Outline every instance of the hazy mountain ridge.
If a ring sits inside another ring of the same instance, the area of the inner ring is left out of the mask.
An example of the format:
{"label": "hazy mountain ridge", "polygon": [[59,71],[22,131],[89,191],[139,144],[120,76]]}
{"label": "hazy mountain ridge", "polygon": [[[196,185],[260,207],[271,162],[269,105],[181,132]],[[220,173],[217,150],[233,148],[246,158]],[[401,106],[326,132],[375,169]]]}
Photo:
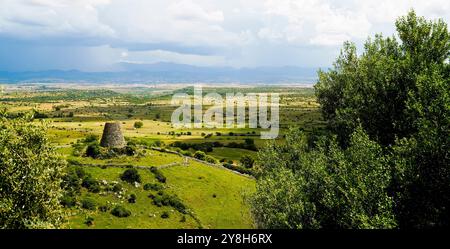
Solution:
{"label": "hazy mountain ridge", "polygon": [[201,67],[181,64],[167,63],[144,64],[124,63],[119,63],[114,66],[118,71],[104,72],[86,72],[75,70],[56,70],[17,72],[0,71],[0,82],[11,83],[38,82],[95,82],[99,83],[104,82],[119,82],[142,83],[150,82],[155,83],[184,83],[197,82],[220,83],[232,82],[253,83],[314,83],[317,78],[317,68],[306,68],[289,66],[283,67],[264,67],[248,68],[216,67]]}

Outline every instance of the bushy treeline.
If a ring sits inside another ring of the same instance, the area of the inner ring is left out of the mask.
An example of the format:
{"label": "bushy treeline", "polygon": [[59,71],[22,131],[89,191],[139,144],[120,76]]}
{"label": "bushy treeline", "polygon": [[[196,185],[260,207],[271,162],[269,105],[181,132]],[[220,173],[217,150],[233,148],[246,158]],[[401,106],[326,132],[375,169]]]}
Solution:
{"label": "bushy treeline", "polygon": [[179,141],[174,142],[170,146],[182,149],[183,150],[187,150],[192,149],[198,151],[208,152],[212,152],[214,148],[223,148],[221,147],[234,148],[246,149],[248,150],[257,151],[258,150],[255,144],[254,139],[246,138],[243,143],[233,142],[232,142],[225,144],[218,141],[211,142],[197,143],[187,143]]}
{"label": "bushy treeline", "polygon": [[281,145],[272,144],[259,153],[259,174],[256,194],[251,198],[252,208],[257,224],[262,227],[291,228],[411,228],[448,227],[450,223],[450,133],[450,68],[449,64],[450,50],[450,34],[443,20],[429,21],[412,11],[396,21],[397,37],[384,37],[380,35],[367,41],[362,54],[358,56],[355,45],[346,43],[333,68],[326,72],[319,72],[319,80],[315,87],[317,96],[329,125],[331,136],[319,138],[312,146],[298,130],[288,134],[286,143]]}

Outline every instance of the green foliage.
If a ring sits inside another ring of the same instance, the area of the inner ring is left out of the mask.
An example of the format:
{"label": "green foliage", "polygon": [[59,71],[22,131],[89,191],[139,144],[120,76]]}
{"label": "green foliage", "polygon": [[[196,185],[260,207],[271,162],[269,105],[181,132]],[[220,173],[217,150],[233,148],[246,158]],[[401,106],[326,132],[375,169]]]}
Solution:
{"label": "green foliage", "polygon": [[95,142],[98,142],[99,138],[98,135],[92,134],[90,134],[86,136],[83,141],[86,145],[87,144]]}
{"label": "green foliage", "polygon": [[161,213],[161,218],[166,219],[170,217],[169,212],[165,211],[163,211],[162,215]]}
{"label": "green foliage", "polygon": [[76,194],[80,193],[82,180],[80,180],[86,176],[86,175],[83,169],[78,167],[71,167],[73,168],[69,168],[68,172],[63,176],[63,180],[61,184],[62,187],[67,193],[72,194]]}
{"label": "green foliage", "polygon": [[396,137],[408,137],[417,131],[414,121],[417,117],[409,111],[408,103],[413,95],[417,94],[420,88],[420,81],[421,75],[429,75],[431,71],[435,71],[435,77],[448,79],[448,64],[444,61],[449,58],[450,44],[450,36],[447,30],[447,25],[440,20],[435,22],[428,22],[424,18],[416,16],[415,12],[410,12],[407,16],[400,18],[396,23],[398,35],[400,42],[394,37],[384,38],[381,34],[366,42],[364,53],[358,57],[355,45],[346,43],[333,68],[326,72],[319,72],[319,82],[314,86],[325,117],[333,131],[338,135],[341,144],[346,144],[357,123],[360,122],[371,138],[384,145],[390,145],[394,143]]}
{"label": "green foliage", "polygon": [[50,144],[46,135],[46,127],[45,123],[34,123],[30,121],[30,117],[25,117],[13,119],[6,118],[6,113],[0,113],[0,227],[20,229],[29,228],[52,228],[57,227],[61,224],[62,218],[62,211],[60,201],[63,194],[61,187],[62,180],[66,163]]}
{"label": "green foliage", "polygon": [[252,211],[257,225],[262,228],[289,228],[293,229],[302,228],[310,229],[321,228],[333,229],[338,228],[391,228],[396,226],[393,210],[393,200],[387,194],[390,178],[386,160],[379,145],[369,139],[362,129],[358,128],[352,135],[347,149],[341,149],[338,145],[335,138],[321,139],[314,150],[308,150],[306,140],[299,131],[291,131],[286,138],[286,143],[280,145],[273,143],[259,153],[259,177],[257,181],[257,191],[250,199],[252,206]]}
{"label": "green foliage", "polygon": [[151,167],[150,170],[155,176],[156,179],[161,183],[166,183],[166,178],[160,170],[159,170],[155,167]]}
{"label": "green foliage", "polygon": [[201,160],[204,160],[206,156],[206,154],[202,151],[196,151],[194,154],[194,158]]}
{"label": "green foliage", "polygon": [[125,154],[128,156],[132,156],[136,155],[138,150],[137,149],[136,145],[132,144],[128,144],[124,149],[125,150]]}
{"label": "green foliage", "polygon": [[93,199],[89,198],[86,198],[81,201],[81,207],[84,209],[91,210],[93,210],[91,211],[96,210],[96,203]]}
{"label": "green foliage", "polygon": [[207,163],[217,164],[218,162],[218,160],[212,156],[208,155],[206,155],[204,159],[204,161],[209,162]]}
{"label": "green foliage", "polygon": [[135,194],[131,194],[129,198],[128,199],[128,203],[136,203],[136,200],[137,198]]}
{"label": "green foliage", "polygon": [[91,143],[93,144],[89,144],[86,149],[86,153],[85,153],[87,157],[98,158],[102,155],[100,145],[97,143]]}
{"label": "green foliage", "polygon": [[143,127],[143,122],[141,121],[136,121],[134,124],[134,128],[138,129]]}
{"label": "green foliage", "polygon": [[92,226],[94,223],[94,218],[93,218],[89,216],[88,216],[85,221],[85,224],[88,226]]}
{"label": "green foliage", "polygon": [[246,168],[244,167],[233,165],[232,162],[230,163],[224,163],[222,164],[224,167],[240,173],[250,175],[254,175],[254,171],[251,169]]}
{"label": "green foliage", "polygon": [[140,183],[141,181],[141,177],[136,169],[132,168],[134,169],[126,169],[120,177],[120,179],[126,182],[131,183],[131,184],[136,182]]}
{"label": "green foliage", "polygon": [[148,190],[159,191],[163,189],[164,188],[161,184],[155,183],[147,183],[143,186],[144,190]]}
{"label": "green foliage", "polygon": [[91,176],[89,175],[87,175],[83,178],[81,186],[85,188],[89,191],[93,193],[99,193],[101,189],[100,190],[100,185],[98,181]]}
{"label": "green foliage", "polygon": [[397,209],[400,227],[424,228],[431,227],[448,227],[450,223],[450,213],[448,212],[450,205],[450,158],[449,154],[450,148],[450,112],[449,79],[445,80],[434,72],[430,75],[419,77],[418,92],[411,96],[407,104],[410,110],[416,118],[413,124],[417,128],[417,132],[414,136],[398,140],[393,149],[393,160],[395,180],[392,187],[396,194],[398,204]]}
{"label": "green foliage", "polygon": [[346,43],[341,54],[330,71],[319,73],[319,81],[315,88],[323,113],[331,128],[338,136],[341,145],[348,146],[350,135],[357,123],[361,123],[371,138],[377,141],[391,153],[390,161],[393,178],[390,186],[392,195],[395,199],[395,208],[399,226],[403,228],[445,227],[450,224],[450,186],[449,150],[450,112],[450,68],[449,64],[450,48],[450,34],[443,20],[429,21],[411,11],[408,15],[398,19],[396,25],[399,41],[395,37],[387,38],[378,35],[372,40],[367,41],[364,53],[358,58],[354,44]]}
{"label": "green foliage", "polygon": [[102,205],[98,207],[99,211],[104,212],[106,212],[110,210],[110,206],[106,205]]}
{"label": "green foliage", "polygon": [[240,162],[245,168],[253,168],[255,160],[251,157],[247,155],[245,155],[241,157]]}
{"label": "green foliage", "polygon": [[76,204],[76,198],[70,195],[66,194],[61,198],[61,205],[63,205],[65,207],[70,208],[75,206]]}
{"label": "green foliage", "polygon": [[122,206],[118,205],[119,206],[116,206],[112,209],[111,214],[115,216],[120,218],[124,218],[129,216],[131,215],[131,211],[128,210]]}
{"label": "green foliage", "polygon": [[112,187],[113,192],[118,193],[122,191],[123,189],[122,185],[118,183],[116,184],[114,184],[113,189]]}

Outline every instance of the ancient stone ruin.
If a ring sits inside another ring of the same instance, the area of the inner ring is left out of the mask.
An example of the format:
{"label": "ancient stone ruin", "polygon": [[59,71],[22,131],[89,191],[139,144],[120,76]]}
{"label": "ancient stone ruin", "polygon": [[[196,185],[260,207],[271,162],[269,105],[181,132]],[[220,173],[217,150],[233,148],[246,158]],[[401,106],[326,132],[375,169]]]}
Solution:
{"label": "ancient stone ruin", "polygon": [[103,147],[108,147],[121,148],[125,146],[126,144],[123,135],[121,131],[120,124],[117,122],[113,123],[105,123],[104,129],[100,144]]}

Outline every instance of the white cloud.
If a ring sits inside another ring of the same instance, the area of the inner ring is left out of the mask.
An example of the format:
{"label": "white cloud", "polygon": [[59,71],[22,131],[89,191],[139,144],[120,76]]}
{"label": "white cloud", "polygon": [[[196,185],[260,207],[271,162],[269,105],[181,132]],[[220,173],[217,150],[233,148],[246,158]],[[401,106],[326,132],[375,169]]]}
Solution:
{"label": "white cloud", "polygon": [[[13,42],[17,40],[29,42],[23,46],[43,46],[50,47],[54,44],[90,48],[82,50],[93,55],[111,55],[106,57],[114,63],[123,59],[141,61],[168,61],[191,64],[212,65],[220,64],[238,66],[279,65],[287,64],[306,65],[330,65],[343,41],[352,40],[359,44],[369,36],[379,32],[391,35],[394,31],[394,22],[398,16],[406,14],[409,9],[414,8],[420,15],[424,15],[428,18],[443,18],[447,23],[450,19],[450,1],[446,0],[292,0],[143,0],[0,0],[0,43]],[[5,48],[2,53],[15,53]],[[94,52],[102,47],[102,53]],[[108,60],[97,60],[102,63]]]}
{"label": "white cloud", "polygon": [[357,12],[349,10],[345,8],[332,6],[328,1],[320,0],[268,0],[265,4],[267,9],[266,14],[270,17],[286,18],[287,22],[269,27],[274,30],[280,30],[282,35],[277,35],[290,43],[302,44],[321,45],[329,46],[332,45],[340,45],[344,41],[354,37],[358,38],[362,38],[368,35],[371,25],[365,16]]}
{"label": "white cloud", "polygon": [[99,21],[97,7],[110,3],[109,1],[101,0],[90,1],[86,0],[73,1],[65,0],[58,1],[54,0],[32,0],[28,1],[22,0],[1,0],[0,15],[0,34],[23,38],[25,39],[29,38],[33,39],[47,37],[63,37],[63,38],[80,36],[85,37],[114,37],[114,29]]}

